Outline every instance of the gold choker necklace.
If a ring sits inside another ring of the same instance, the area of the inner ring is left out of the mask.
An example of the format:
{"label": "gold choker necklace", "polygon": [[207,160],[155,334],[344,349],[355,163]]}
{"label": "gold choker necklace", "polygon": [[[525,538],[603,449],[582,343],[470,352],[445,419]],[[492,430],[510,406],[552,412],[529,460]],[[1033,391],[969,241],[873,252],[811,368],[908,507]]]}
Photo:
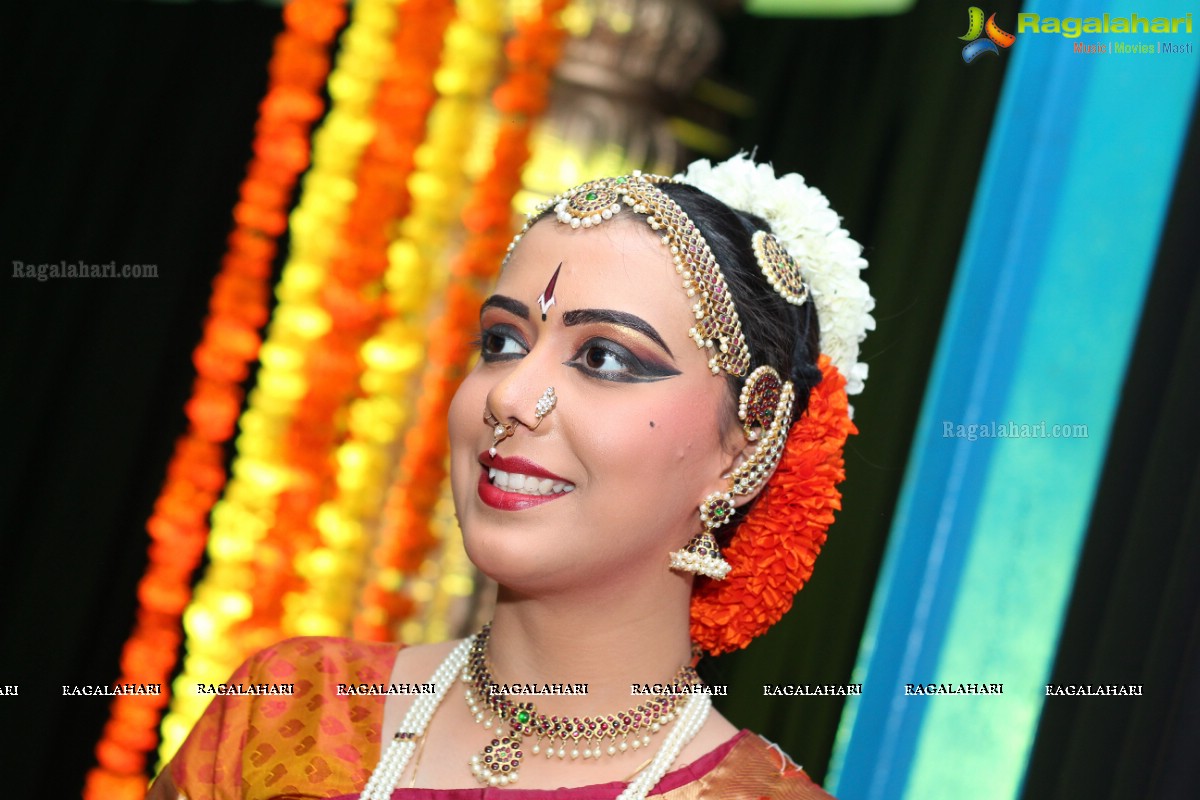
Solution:
{"label": "gold choker necklace", "polygon": [[547,758],[596,759],[650,746],[650,736],[674,720],[683,702],[702,682],[690,664],[679,669],[668,691],[618,714],[574,717],[541,714],[532,702],[515,702],[499,690],[488,667],[487,646],[490,630],[490,623],[475,638],[462,674],[467,702],[476,719],[496,735],[482,751],[471,758],[470,769],[480,783],[492,786],[505,786],[516,781],[524,755],[523,744],[524,737],[537,736],[537,741],[528,751],[535,756],[544,752]]}

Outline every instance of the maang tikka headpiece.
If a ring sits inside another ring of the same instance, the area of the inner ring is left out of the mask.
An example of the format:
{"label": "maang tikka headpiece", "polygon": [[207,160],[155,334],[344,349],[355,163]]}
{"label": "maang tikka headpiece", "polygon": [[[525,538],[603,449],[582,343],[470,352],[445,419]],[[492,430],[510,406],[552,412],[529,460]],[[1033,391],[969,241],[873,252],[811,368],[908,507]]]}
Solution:
{"label": "maang tikka headpiece", "polygon": [[626,207],[645,218],[652,229],[659,232],[662,243],[669,248],[676,270],[683,277],[683,287],[693,304],[696,325],[688,332],[698,347],[715,350],[708,363],[713,374],[746,375],[750,364],[750,355],[730,293],[716,260],[702,234],[676,202],[655,184],[676,182],[671,178],[635,172],[628,176],[601,179],[582,184],[542,204],[531,213],[525,226],[510,246],[510,251],[533,223],[552,207],[558,220],[575,228],[590,228],[614,217]]}

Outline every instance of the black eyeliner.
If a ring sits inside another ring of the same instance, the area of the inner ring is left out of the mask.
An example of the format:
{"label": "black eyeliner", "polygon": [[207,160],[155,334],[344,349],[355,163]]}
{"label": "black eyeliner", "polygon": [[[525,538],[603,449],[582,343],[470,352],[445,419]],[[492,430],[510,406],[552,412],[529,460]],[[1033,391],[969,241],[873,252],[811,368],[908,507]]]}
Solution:
{"label": "black eyeliner", "polygon": [[594,370],[578,363],[567,361],[563,365],[577,370],[592,378],[605,381],[619,383],[644,383],[655,382],[672,378],[680,373],[674,370],[658,371],[647,367],[647,371],[652,374],[642,375],[612,374]]}
{"label": "black eyeliner", "polygon": [[[639,358],[627,348],[615,342],[602,338],[595,338],[585,341],[569,362],[563,364],[579,370],[585,374],[602,380],[631,383],[660,381],[681,374],[678,370],[668,366],[652,362],[648,363]],[[640,374],[620,373],[613,373],[593,368],[577,361],[593,347],[601,346],[611,355],[619,360],[627,370],[634,370]]]}
{"label": "black eyeliner", "polygon": [[504,323],[499,323],[481,331],[474,341],[481,358],[485,363],[492,363],[510,360],[521,357],[523,354],[513,353],[491,353],[484,350],[484,344],[489,336],[498,336],[506,338],[514,342],[524,350],[528,352],[529,346],[516,328]]}

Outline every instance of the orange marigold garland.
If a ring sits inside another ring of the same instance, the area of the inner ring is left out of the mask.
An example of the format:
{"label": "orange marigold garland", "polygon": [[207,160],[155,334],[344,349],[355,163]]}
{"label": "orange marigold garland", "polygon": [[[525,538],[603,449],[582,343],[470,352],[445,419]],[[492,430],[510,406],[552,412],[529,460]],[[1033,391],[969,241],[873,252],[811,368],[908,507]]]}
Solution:
{"label": "orange marigold garland", "polygon": [[[429,112],[424,141],[414,153],[415,168],[407,183],[412,203],[407,217],[396,225],[397,237],[387,246],[388,266],[383,282],[386,292],[387,317],[376,334],[359,350],[362,364],[358,395],[346,411],[347,435],[337,450],[336,494],[317,509],[314,520],[321,544],[297,559],[296,568],[307,583],[304,591],[285,601],[284,631],[306,634],[344,633],[349,627],[367,567],[370,532],[377,530],[396,443],[406,430],[417,400],[411,387],[426,358],[429,309],[445,292],[444,255],[469,186],[468,159],[462,157],[479,137],[481,120],[499,60],[504,22],[503,5],[476,1],[456,4],[457,15],[446,28],[442,58],[434,78],[439,97]],[[425,564],[418,571],[426,586],[434,587],[433,602],[422,602],[426,614],[433,613],[444,585],[461,589],[463,580],[430,581]],[[441,556],[435,555],[425,561],[441,572]],[[409,645],[432,639],[405,636]],[[444,547],[450,538],[440,535]]]}
{"label": "orange marigold garland", "polygon": [[[266,322],[269,280],[278,237],[286,225],[286,212],[297,177],[308,164],[307,133],[324,108],[318,93],[328,71],[328,46],[345,19],[344,0],[297,0],[285,9],[286,29],[277,37],[270,66],[270,87],[261,104],[254,151],[233,215],[236,225],[214,284],[202,340],[193,355],[197,376],[185,408],[190,428],[176,443],[163,487],[146,527],[152,539],[148,566],[137,590],[140,604],[135,628],[122,651],[120,683],[165,685],[176,664],[181,632],[180,615],[191,597],[191,577],[203,554],[208,531],[207,516],[226,479],[223,445],[232,435],[242,398],[241,384],[260,348],[259,328]],[[124,695],[113,701],[110,719],[96,748],[98,766],[87,774],[85,798],[136,798],[144,796],[147,755],[156,745],[159,715],[171,696],[166,690],[160,695]]]}
{"label": "orange marigold garland", "polygon": [[849,434],[858,432],[849,415],[845,380],[827,356],[821,355],[818,364],[824,378],[810,393],[807,410],[791,428],[783,457],[767,486],[723,553],[732,568],[725,581],[698,580],[691,601],[691,640],[714,655],[741,649],[772,626],[791,608],[794,597],[812,574],[813,565],[842,501],[836,485],[844,479],[843,447]]}
{"label": "orange marigold garland", "polygon": [[[169,761],[210,699],[194,690],[196,685],[223,681],[247,655],[279,639],[279,630],[250,621],[256,612],[251,594],[266,573],[276,573],[286,557],[286,545],[271,537],[279,496],[291,483],[292,472],[285,459],[283,439],[306,391],[306,362],[312,342],[322,336],[332,323],[320,300],[353,194],[353,179],[375,129],[371,109],[384,76],[393,64],[391,41],[399,19],[395,0],[358,0],[353,5],[352,18],[341,37],[334,70],[328,74],[329,111],[312,137],[311,167],[304,176],[298,203],[288,218],[288,254],[276,287],[277,300],[261,351],[254,385],[238,423],[237,455],[230,468],[230,481],[212,514],[207,568],[183,617],[188,642],[183,672],[174,679],[171,711],[163,720],[160,759]],[[285,14],[304,3],[288,3]]]}

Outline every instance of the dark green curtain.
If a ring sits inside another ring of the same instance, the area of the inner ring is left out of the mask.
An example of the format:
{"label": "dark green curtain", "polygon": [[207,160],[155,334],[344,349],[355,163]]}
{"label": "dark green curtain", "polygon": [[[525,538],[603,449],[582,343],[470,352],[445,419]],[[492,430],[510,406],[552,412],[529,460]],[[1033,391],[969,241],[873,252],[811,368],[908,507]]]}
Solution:
{"label": "dark green curtain", "polygon": [[[723,74],[754,99],[754,113],[734,127],[734,139],[783,171],[797,171],[825,192],[853,236],[866,246],[867,280],[877,301],[877,329],[863,345],[870,373],[864,393],[852,402],[860,432],[847,446],[843,507],[808,586],[797,597],[794,610],[763,639],[721,661],[732,695],[722,709],[735,721],[774,738],[817,779],[823,779],[844,702],[842,698],[763,698],[762,684],[849,682],[873,590],[986,145],[1006,61],[989,57],[965,66],[959,55],[967,10],[942,3],[920,3],[912,12],[896,17],[849,20],[738,19],[731,24]],[[1015,3],[996,7],[1000,19],[1015,19]]]}
{"label": "dark green curtain", "polygon": [[1048,698],[1041,717],[1023,797],[1027,800],[1089,798],[1193,798],[1200,783],[1200,618],[1200,382],[1194,373],[1200,361],[1200,254],[1200,130],[1194,116],[1132,356],[1053,671],[1053,683],[1142,684],[1144,695],[1136,698]]}
{"label": "dark green curtain", "polygon": [[[0,12],[0,65],[6,78],[0,198],[0,405],[6,431],[0,486],[0,685],[22,685],[20,697],[2,697],[5,737],[15,737],[23,763],[5,778],[10,797],[76,797],[108,710],[104,702],[48,698],[32,687],[109,682],[117,677],[119,650],[132,625],[136,584],[145,562],[145,526],[173,441],[185,426],[181,409],[193,376],[190,359],[246,159],[273,35],[280,29],[279,11],[254,4],[60,3],[6,4]],[[801,172],[826,192],[854,236],[866,245],[879,329],[867,341],[868,391],[855,402],[861,434],[848,447],[845,505],[814,576],[787,619],[749,650],[717,661],[716,676],[735,692],[723,708],[735,723],[764,732],[822,779],[842,705],[839,700],[763,701],[762,683],[847,683],[850,677],[1006,61],[986,57],[967,67],[958,57],[964,10],[929,1],[903,17],[839,21],[728,19],[727,50],[717,76],[753,98],[754,115],[731,124],[731,139],[784,170]],[[160,276],[152,281],[40,282],[10,278],[13,261],[154,263]]]}

